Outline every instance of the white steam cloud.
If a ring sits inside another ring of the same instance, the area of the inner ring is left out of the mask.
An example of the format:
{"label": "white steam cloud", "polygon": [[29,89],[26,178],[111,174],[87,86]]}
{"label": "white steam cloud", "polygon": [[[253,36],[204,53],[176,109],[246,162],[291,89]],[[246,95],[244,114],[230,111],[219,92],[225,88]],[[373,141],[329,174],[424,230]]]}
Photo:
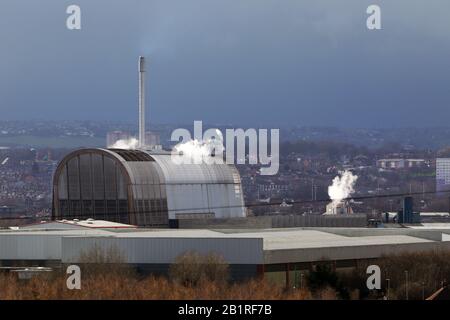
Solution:
{"label": "white steam cloud", "polygon": [[177,144],[174,148],[174,151],[178,154],[182,156],[192,160],[193,163],[201,163],[205,157],[208,157],[211,153],[211,148],[209,144],[200,141],[196,140],[191,140],[184,143]]}
{"label": "white steam cloud", "polygon": [[128,139],[122,139],[117,141],[112,145],[107,147],[110,147],[108,148],[121,149],[126,149],[130,150],[137,149],[139,144],[139,143],[138,139],[134,138],[130,138]]}
{"label": "white steam cloud", "polygon": [[332,185],[328,187],[328,194],[332,201],[335,206],[344,199],[349,197],[350,195],[354,193],[354,186],[358,178],[358,176],[352,174],[352,172],[347,170],[339,172],[340,176],[339,175],[334,178],[332,182]]}
{"label": "white steam cloud", "polygon": [[[206,162],[210,161],[211,155],[218,156],[220,160],[224,149],[223,138],[222,133],[218,130],[216,130],[215,139],[199,140],[195,139],[180,143],[173,147],[173,152],[176,154],[182,156],[181,163],[192,163],[197,164]],[[180,160],[177,160],[178,163]]]}

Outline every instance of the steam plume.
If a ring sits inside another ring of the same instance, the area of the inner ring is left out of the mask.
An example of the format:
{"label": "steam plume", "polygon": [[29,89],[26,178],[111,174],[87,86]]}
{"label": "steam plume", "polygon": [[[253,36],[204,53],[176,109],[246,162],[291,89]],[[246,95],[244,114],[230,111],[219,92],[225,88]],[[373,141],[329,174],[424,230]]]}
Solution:
{"label": "steam plume", "polygon": [[215,139],[197,140],[198,139],[189,140],[189,141],[177,144],[173,149],[176,154],[182,155],[186,162],[198,164],[198,163],[207,162],[206,160],[213,154],[221,157],[224,149],[223,141],[223,137],[222,133],[218,129],[216,131]]}
{"label": "steam plume", "polygon": [[352,172],[346,170],[339,172],[340,176],[339,175],[334,178],[332,182],[332,185],[328,187],[328,194],[334,205],[338,204],[340,202],[344,199],[349,197],[350,195],[354,193],[354,186],[358,177],[358,176],[352,174]]}
{"label": "steam plume", "polygon": [[139,141],[135,138],[130,138],[128,139],[122,139],[117,141],[112,145],[107,147],[110,147],[108,148],[123,149],[129,149],[129,150],[133,149],[137,149],[139,145]]}

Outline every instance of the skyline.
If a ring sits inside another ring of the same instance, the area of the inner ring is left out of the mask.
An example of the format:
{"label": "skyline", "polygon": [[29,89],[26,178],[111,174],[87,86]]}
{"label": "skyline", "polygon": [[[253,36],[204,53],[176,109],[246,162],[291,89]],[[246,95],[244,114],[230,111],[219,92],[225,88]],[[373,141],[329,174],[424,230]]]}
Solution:
{"label": "skyline", "polygon": [[67,1],[47,1],[37,4],[24,1],[6,1],[0,13],[0,36],[6,47],[0,56],[0,105],[1,119],[24,120],[96,120],[137,122],[137,85],[136,58],[142,54],[149,59],[147,111],[149,123],[191,123],[195,120],[202,120],[206,123],[252,123],[285,125],[382,128],[387,127],[427,127],[446,126],[450,96],[445,85],[450,81],[450,63],[446,60],[450,49],[449,35],[445,32],[449,23],[442,8],[450,5],[440,0],[430,1],[426,6],[419,1],[378,2],[382,10],[382,30],[370,31],[365,28],[366,7],[373,2],[351,0],[338,4],[328,1],[267,1],[256,4],[254,0],[238,3],[198,0],[187,3],[176,1],[169,4],[158,1],[100,1],[93,3],[84,0],[76,1],[83,11],[82,30],[69,31],[65,27]]}

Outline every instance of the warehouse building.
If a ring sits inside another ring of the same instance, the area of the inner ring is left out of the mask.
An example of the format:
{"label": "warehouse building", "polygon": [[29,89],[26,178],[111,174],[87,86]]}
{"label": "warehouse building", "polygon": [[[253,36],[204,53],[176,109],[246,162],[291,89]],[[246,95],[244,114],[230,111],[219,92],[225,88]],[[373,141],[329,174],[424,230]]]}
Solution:
{"label": "warehouse building", "polygon": [[324,261],[330,262],[338,269],[348,269],[389,254],[446,249],[450,249],[450,228],[441,225],[441,229],[427,227],[379,229],[355,228],[309,228],[234,230],[212,230],[148,229],[128,227],[120,225],[110,225],[106,222],[97,222],[92,225],[84,222],[76,223],[63,223],[64,229],[54,222],[13,230],[0,230],[0,267],[22,266],[33,267],[57,267],[63,264],[76,264],[83,263],[82,256],[94,249],[107,251],[113,248],[121,258],[120,262],[134,267],[142,273],[165,273],[177,257],[189,251],[193,251],[203,254],[214,253],[220,255],[229,263],[232,279],[238,280],[261,275],[290,283],[297,271],[309,270],[315,265]]}
{"label": "warehouse building", "polygon": [[90,218],[142,226],[172,226],[177,220],[185,218],[193,219],[204,218],[228,218],[245,217],[245,211],[240,176],[234,165],[222,164],[178,164],[173,160],[170,152],[160,151],[156,152],[139,150],[105,149],[81,149],[68,154],[59,164],[54,176],[53,189],[53,211],[52,216],[53,220]]}

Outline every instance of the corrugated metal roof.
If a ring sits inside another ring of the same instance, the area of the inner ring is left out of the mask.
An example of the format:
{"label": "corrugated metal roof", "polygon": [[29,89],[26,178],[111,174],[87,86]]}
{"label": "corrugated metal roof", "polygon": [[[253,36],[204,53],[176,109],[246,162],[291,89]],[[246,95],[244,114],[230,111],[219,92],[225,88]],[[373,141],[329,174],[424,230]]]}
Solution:
{"label": "corrugated metal roof", "polygon": [[245,210],[239,173],[234,166],[226,164],[178,164],[172,160],[172,154],[152,154],[156,162],[160,167],[164,176],[164,183],[166,187],[169,216],[170,219],[176,219],[176,214],[197,213],[215,213],[216,218],[245,217]]}
{"label": "corrugated metal roof", "polygon": [[[165,186],[169,219],[176,219],[178,214],[198,213],[203,214],[214,213],[216,218],[245,217],[246,215],[239,172],[235,166],[224,163],[198,164],[193,164],[178,163],[172,159],[172,154],[167,152],[138,151],[141,153],[146,152],[155,162],[139,161],[126,161],[122,163],[129,173],[131,181],[136,185],[161,185]],[[119,151],[111,149],[107,152],[114,153],[120,160]],[[136,188],[136,197],[139,198],[140,189]]]}
{"label": "corrugated metal roof", "polygon": [[172,160],[172,155],[168,154],[155,154],[157,155],[152,155],[163,170],[166,181],[167,184],[194,183],[216,183],[231,184],[240,183],[240,181],[235,182],[232,175],[236,173],[235,167],[224,163],[222,164],[182,164],[184,163],[178,164]]}
{"label": "corrugated metal roof", "polygon": [[129,228],[133,229],[138,227],[132,225],[102,220],[86,219],[88,220],[69,220],[47,221],[28,225],[20,226],[20,230],[29,229],[42,229],[47,230],[70,229],[78,229],[82,228],[99,229],[104,229],[108,228],[112,229],[119,228]]}
{"label": "corrugated metal roof", "polygon": [[[178,255],[186,251],[213,252],[226,256],[231,263],[263,263],[262,254],[266,263],[275,263],[315,261],[325,258],[337,260],[342,259],[358,259],[378,257],[384,254],[420,250],[426,250],[450,247],[450,242],[426,239],[421,233],[409,235],[403,233],[403,229],[387,234],[380,229],[378,233],[373,229],[359,230],[358,236],[343,235],[321,230],[286,229],[268,230],[254,230],[250,232],[239,230],[225,232],[210,230],[173,230],[126,229],[120,233],[104,229],[92,229],[82,228],[70,230],[0,230],[0,260],[33,260],[60,259],[65,253],[66,261],[75,261],[81,252],[88,250],[92,244],[100,244],[106,248],[117,245],[131,263],[169,263]],[[442,235],[440,230],[429,230],[428,232]]]}

